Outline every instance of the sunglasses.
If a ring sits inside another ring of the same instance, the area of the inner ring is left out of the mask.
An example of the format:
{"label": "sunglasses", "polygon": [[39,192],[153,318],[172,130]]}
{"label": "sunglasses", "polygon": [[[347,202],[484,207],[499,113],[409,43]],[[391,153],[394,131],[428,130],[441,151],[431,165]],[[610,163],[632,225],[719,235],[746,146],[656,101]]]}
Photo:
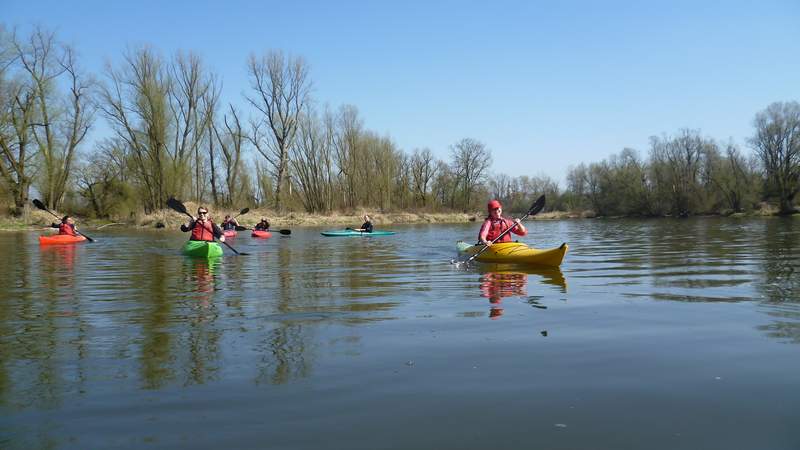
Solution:
{"label": "sunglasses", "polygon": [[208,211],[199,211],[198,214],[203,215],[208,214]]}

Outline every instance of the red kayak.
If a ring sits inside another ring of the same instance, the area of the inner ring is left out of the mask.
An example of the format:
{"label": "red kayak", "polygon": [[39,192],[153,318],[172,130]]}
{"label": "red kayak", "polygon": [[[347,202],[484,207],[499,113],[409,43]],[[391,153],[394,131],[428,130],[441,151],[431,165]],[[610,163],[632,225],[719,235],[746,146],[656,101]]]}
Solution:
{"label": "red kayak", "polygon": [[268,231],[258,230],[253,230],[251,235],[252,237],[263,238],[270,238],[272,235],[272,233]]}
{"label": "red kayak", "polygon": [[58,235],[45,235],[39,236],[39,241],[40,245],[53,245],[74,244],[80,242],[86,241],[86,237],[79,235],[56,234]]}
{"label": "red kayak", "polygon": [[232,238],[237,236],[237,231],[235,230],[225,230],[223,233],[223,235],[227,238]]}

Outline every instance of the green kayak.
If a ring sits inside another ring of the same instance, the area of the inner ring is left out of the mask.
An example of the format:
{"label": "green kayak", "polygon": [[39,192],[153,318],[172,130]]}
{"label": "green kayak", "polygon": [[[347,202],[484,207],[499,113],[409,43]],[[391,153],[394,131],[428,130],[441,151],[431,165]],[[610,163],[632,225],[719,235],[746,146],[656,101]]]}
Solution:
{"label": "green kayak", "polygon": [[366,232],[362,232],[351,230],[330,230],[321,232],[323,236],[333,237],[348,236],[385,236],[397,234],[392,231],[380,231]]}
{"label": "green kayak", "polygon": [[221,247],[217,242],[197,241],[190,241],[185,242],[182,251],[185,255],[194,257],[211,258],[222,256],[223,252]]}

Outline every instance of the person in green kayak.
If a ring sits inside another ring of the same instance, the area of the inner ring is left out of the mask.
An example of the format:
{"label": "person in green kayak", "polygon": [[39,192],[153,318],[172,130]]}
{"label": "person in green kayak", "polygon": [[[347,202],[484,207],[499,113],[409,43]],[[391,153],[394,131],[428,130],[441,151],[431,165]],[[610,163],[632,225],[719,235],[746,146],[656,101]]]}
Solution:
{"label": "person in green kayak", "polygon": [[[479,243],[488,246],[507,229],[512,228],[511,232],[524,237],[528,232],[519,219],[512,220],[502,217],[502,204],[497,200],[492,200],[487,204],[488,214],[480,229],[478,239]],[[497,242],[511,242],[511,234],[507,233]]]}
{"label": "person in green kayak", "polygon": [[366,213],[363,217],[364,222],[361,226],[361,227],[356,229],[352,229],[352,231],[364,232],[371,233],[373,232],[373,225],[371,219]]}
{"label": "person in green kayak", "polygon": [[77,230],[73,219],[69,216],[65,214],[62,219],[60,224],[54,223],[51,224],[51,228],[57,228],[59,231],[58,235],[65,235],[78,236]]}
{"label": "person in green kayak", "polygon": [[255,225],[254,230],[259,231],[269,231],[270,225],[270,224],[267,219],[268,218],[263,217],[259,220],[261,221]]}
{"label": "person in green kayak", "polygon": [[187,223],[181,225],[180,229],[184,232],[191,232],[190,240],[195,241],[213,241],[215,237],[219,239],[220,242],[224,242],[225,238],[221,229],[215,224],[211,220],[208,216],[208,209],[201,206],[197,211],[198,217],[194,217]]}
{"label": "person in green kayak", "polygon": [[224,231],[235,230],[237,229],[235,228],[240,226],[240,225],[236,219],[231,217],[230,215],[226,215],[222,227]]}

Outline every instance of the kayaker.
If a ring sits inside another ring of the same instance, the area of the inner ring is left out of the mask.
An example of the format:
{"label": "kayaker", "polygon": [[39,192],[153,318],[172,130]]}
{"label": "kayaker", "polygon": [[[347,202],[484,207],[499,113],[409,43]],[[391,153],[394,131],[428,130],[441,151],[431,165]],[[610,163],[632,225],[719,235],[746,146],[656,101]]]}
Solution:
{"label": "kayaker", "polygon": [[239,227],[240,225],[236,219],[231,217],[230,215],[226,215],[224,220],[223,223],[223,227],[222,227],[224,231],[236,230],[236,227]]}
{"label": "kayaker", "polygon": [[261,231],[269,231],[270,225],[270,224],[267,219],[268,218],[263,217],[259,220],[261,221],[255,225],[254,230]]}
{"label": "kayaker", "polygon": [[213,241],[215,237],[219,239],[220,242],[224,242],[225,238],[221,229],[208,218],[208,210],[204,206],[197,209],[198,218],[193,217],[188,223],[181,225],[180,229],[184,232],[191,232],[190,240],[195,241]]}
{"label": "kayaker", "polygon": [[365,222],[361,225],[361,227],[357,229],[353,229],[353,231],[355,231],[371,233],[373,232],[373,225],[371,219],[368,215],[364,214],[363,218]]}
{"label": "kayaker", "polygon": [[60,224],[52,223],[50,227],[59,229],[59,235],[65,235],[78,236],[79,234],[77,233],[74,221],[70,216],[66,215],[62,219]]}
{"label": "kayaker", "polygon": [[[514,227],[511,232],[524,237],[527,233],[526,229],[519,219],[512,220],[502,217],[502,204],[497,200],[492,200],[487,204],[488,214],[480,230],[478,239],[480,243],[489,246],[491,242],[509,228]],[[511,242],[512,238],[510,233],[506,233],[498,242]]]}

